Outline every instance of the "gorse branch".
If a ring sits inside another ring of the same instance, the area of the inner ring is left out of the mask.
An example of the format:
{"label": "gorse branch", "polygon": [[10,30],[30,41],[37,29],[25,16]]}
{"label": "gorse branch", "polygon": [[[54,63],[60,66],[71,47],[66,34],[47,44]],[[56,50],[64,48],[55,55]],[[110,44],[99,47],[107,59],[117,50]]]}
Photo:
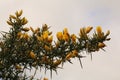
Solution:
{"label": "gorse branch", "polygon": [[[45,68],[45,71],[50,70],[51,72],[53,71],[57,72],[57,69],[63,67],[66,62],[68,62],[72,63],[71,59],[74,58],[78,58],[82,68],[81,58],[83,58],[86,56],[83,56],[82,52],[85,51],[89,54],[93,54],[91,53],[94,52],[98,51],[106,46],[104,42],[109,40],[111,39],[107,37],[110,33],[109,29],[105,34],[102,30],[100,26],[98,26],[96,27],[96,31],[92,34],[94,35],[89,35],[89,32],[94,28],[90,26],[81,28],[80,29],[79,35],[71,34],[69,32],[67,28],[64,28],[64,30],[56,33],[57,40],[55,41],[53,38],[52,32],[50,31],[49,30],[50,27],[46,24],[42,25],[42,27],[39,27],[35,29],[32,27],[24,27],[24,25],[28,23],[28,20],[24,17],[22,17],[22,15],[23,11],[21,9],[20,11],[16,11],[15,15],[10,15],[9,19],[8,19],[7,23],[11,26],[9,32],[3,33],[2,32],[2,37],[0,43],[0,77],[5,80],[9,79],[12,80],[21,80],[30,79],[30,80],[34,79],[34,77],[36,73],[32,76],[26,76],[25,70],[27,69],[30,70],[34,67],[37,71],[40,68]],[[30,35],[29,33],[31,30],[32,34]],[[44,78],[44,80],[47,80],[47,78]],[[18,76],[21,74],[22,74],[22,76]]]}

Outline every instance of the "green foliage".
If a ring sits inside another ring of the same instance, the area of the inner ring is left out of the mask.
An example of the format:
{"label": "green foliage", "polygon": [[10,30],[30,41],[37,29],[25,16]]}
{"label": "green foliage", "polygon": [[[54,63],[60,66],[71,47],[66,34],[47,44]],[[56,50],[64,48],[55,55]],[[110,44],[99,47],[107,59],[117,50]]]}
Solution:
{"label": "green foliage", "polygon": [[[11,27],[9,31],[10,32],[1,32],[2,36],[0,42],[0,77],[5,80],[10,79],[10,80],[14,80],[23,79],[23,80],[30,79],[34,79],[35,73],[32,77],[30,76],[26,76],[25,69],[30,70],[34,67],[37,71],[39,67],[40,68],[45,68],[45,72],[48,70],[50,70],[52,76],[52,71],[58,72],[57,71],[57,69],[61,67],[59,66],[62,65],[61,68],[67,62],[68,62],[72,63],[71,59],[74,58],[78,58],[82,68],[81,58],[83,58],[84,57],[82,53],[84,50],[87,53],[92,55],[92,52],[98,51],[106,46],[103,41],[107,41],[111,39],[106,37],[110,34],[110,31],[107,31],[107,33],[105,35],[101,28],[99,25],[96,29],[96,30],[91,37],[89,34],[93,27],[88,26],[88,27],[81,28],[78,36],[77,36],[74,34],[70,34],[66,28],[61,32],[57,32],[56,37],[57,37],[57,41],[54,41],[53,39],[52,32],[49,31],[49,27],[50,28],[47,24],[41,25],[43,26],[36,29],[31,28],[33,27],[24,27],[25,23],[26,25],[28,21],[25,17],[20,16],[22,15],[22,9],[20,12],[16,11],[15,15],[10,15],[9,19],[7,22]],[[29,33],[31,30],[32,34],[30,35]],[[22,73],[22,77],[18,76]]]}

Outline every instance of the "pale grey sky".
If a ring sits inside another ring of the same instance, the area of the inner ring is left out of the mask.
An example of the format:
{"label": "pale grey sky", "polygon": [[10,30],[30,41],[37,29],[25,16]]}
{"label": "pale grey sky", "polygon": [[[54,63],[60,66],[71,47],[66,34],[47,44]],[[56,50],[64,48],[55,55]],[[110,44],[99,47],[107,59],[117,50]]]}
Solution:
{"label": "pale grey sky", "polygon": [[[83,65],[83,69],[81,69],[78,61],[77,60],[73,60],[75,64],[65,64],[64,69],[58,70],[58,74],[57,76],[54,72],[52,80],[120,80],[120,42],[120,38],[119,34],[120,30],[120,4],[119,6],[120,1],[118,0],[0,0],[0,31],[2,30],[7,31],[9,30],[9,26],[5,23],[8,18],[9,14],[13,14],[16,10],[20,10],[22,9],[24,11],[23,16],[25,16],[29,21],[28,25],[25,26],[31,26],[36,27],[40,26],[45,23],[49,25],[50,26],[52,26],[50,30],[55,32],[63,30],[64,27],[67,27],[71,33],[73,33],[78,34],[80,27],[89,26],[93,26],[94,28],[98,25],[102,26],[104,31],[110,30],[111,32],[110,38],[111,36],[111,41],[105,43],[108,45],[105,49],[106,49],[106,52],[102,51],[94,53],[93,54],[93,59],[91,62],[90,57],[91,56],[86,57],[88,58],[82,59]],[[48,72],[46,76],[46,77],[50,77]]]}

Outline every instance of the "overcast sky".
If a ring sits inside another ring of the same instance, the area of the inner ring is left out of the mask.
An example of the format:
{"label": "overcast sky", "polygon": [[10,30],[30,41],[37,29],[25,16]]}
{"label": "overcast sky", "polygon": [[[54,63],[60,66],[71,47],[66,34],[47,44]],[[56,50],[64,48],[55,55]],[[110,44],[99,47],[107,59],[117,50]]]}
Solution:
{"label": "overcast sky", "polygon": [[[29,23],[25,26],[31,26],[36,27],[40,26],[45,23],[51,26],[51,31],[55,32],[63,30],[64,27],[67,27],[69,29],[70,33],[73,33],[78,34],[80,27],[91,26],[95,27],[99,25],[102,26],[104,32],[105,31],[110,30],[111,32],[110,38],[111,36],[111,41],[107,42],[106,41],[107,47],[105,48],[107,52],[102,51],[94,53],[93,54],[93,58],[92,62],[89,55],[87,58],[83,59],[82,58],[83,68],[82,70],[81,68],[78,61],[77,60],[73,60],[74,64],[66,64],[63,69],[58,70],[58,74],[57,76],[54,72],[52,80],[120,80],[120,32],[120,1],[118,0],[0,0],[0,31],[7,31],[9,30],[9,26],[5,23],[8,18],[9,14],[13,13],[17,10],[21,10],[21,8],[24,12],[23,14],[29,21]],[[46,77],[50,78],[49,73],[49,71]],[[38,76],[40,76],[39,73]]]}

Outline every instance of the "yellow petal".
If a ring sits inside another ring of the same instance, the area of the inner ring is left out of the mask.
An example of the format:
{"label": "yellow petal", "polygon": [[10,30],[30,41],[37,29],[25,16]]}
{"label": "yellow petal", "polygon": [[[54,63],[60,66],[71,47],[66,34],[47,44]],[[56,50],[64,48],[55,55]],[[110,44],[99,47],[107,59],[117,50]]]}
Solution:
{"label": "yellow petal", "polygon": [[48,31],[44,31],[42,36],[45,41],[46,39],[47,41],[48,37],[49,32]]}
{"label": "yellow petal", "polygon": [[63,34],[68,34],[68,30],[69,29],[65,28],[64,27]]}
{"label": "yellow petal", "polygon": [[72,41],[75,42],[76,42],[76,36],[77,35],[73,34],[71,36]]}
{"label": "yellow petal", "polygon": [[28,23],[28,21],[24,16],[21,21],[21,24],[24,25]]}
{"label": "yellow petal", "polygon": [[56,37],[57,35],[58,40],[62,40],[63,39],[63,35],[62,32],[57,32]]}
{"label": "yellow petal", "polygon": [[69,41],[69,36],[67,34],[63,34],[63,40],[68,41]]}
{"label": "yellow petal", "polygon": [[19,11],[17,16],[20,17],[22,15],[23,11],[21,10]]}
{"label": "yellow petal", "polygon": [[51,37],[48,37],[48,42],[51,43],[53,39],[53,36],[49,36]]}
{"label": "yellow petal", "polygon": [[18,18],[18,11],[16,11],[15,14]]}
{"label": "yellow petal", "polygon": [[101,34],[102,33],[102,29],[101,26],[97,26],[96,30],[98,34]]}
{"label": "yellow petal", "polygon": [[13,15],[10,15],[10,18],[16,19],[17,18]]}

